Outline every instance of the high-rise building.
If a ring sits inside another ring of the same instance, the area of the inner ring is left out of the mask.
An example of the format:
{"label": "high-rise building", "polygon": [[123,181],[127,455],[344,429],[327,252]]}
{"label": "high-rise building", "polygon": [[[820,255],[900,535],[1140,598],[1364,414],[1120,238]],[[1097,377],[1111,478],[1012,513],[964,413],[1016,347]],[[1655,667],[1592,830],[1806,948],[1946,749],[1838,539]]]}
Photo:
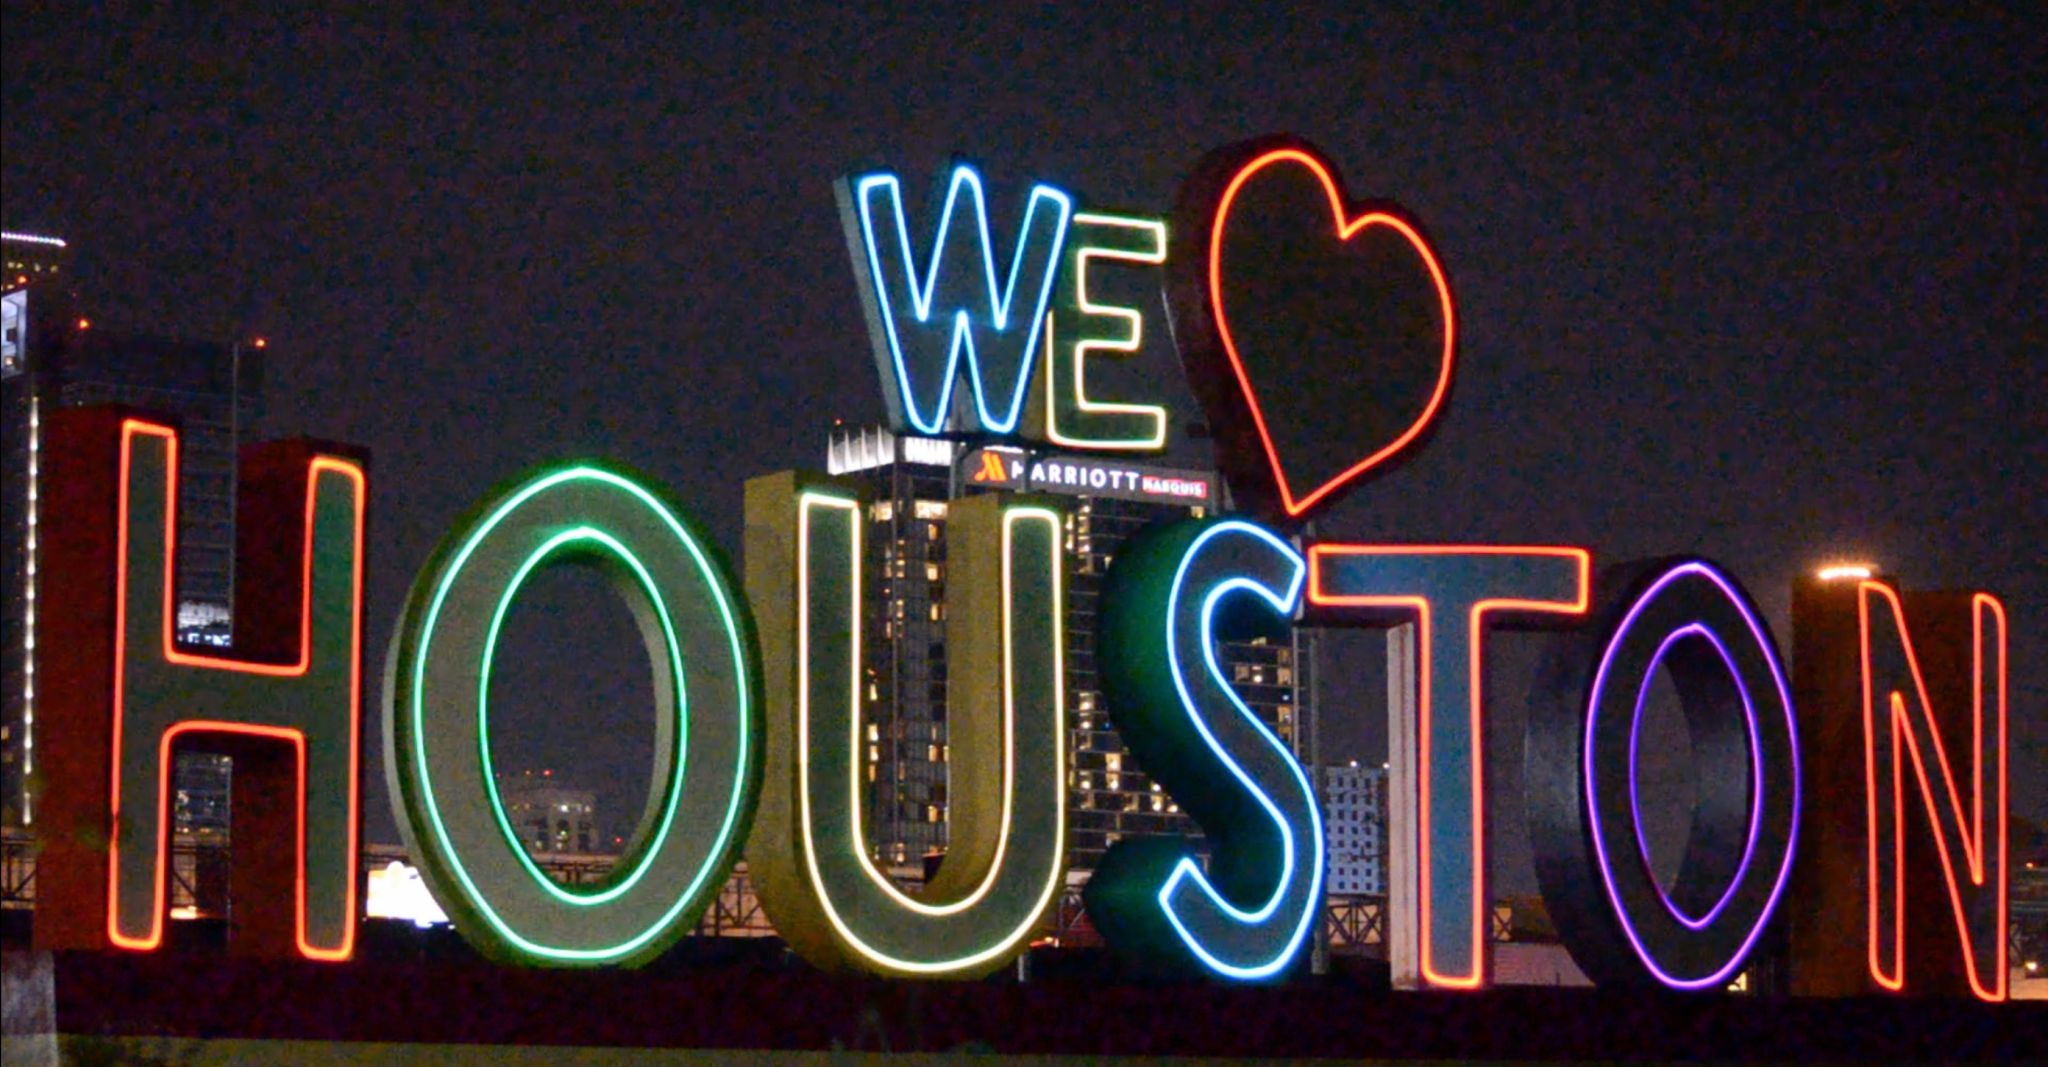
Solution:
{"label": "high-rise building", "polygon": [[[1095,659],[1099,597],[1112,558],[1124,541],[1150,522],[1203,516],[1219,506],[1220,485],[1213,474],[1092,457],[1037,455],[1011,448],[966,448],[948,441],[868,430],[832,436],[826,449],[829,472],[866,485],[871,549],[863,564],[865,696],[863,729],[873,770],[866,807],[868,842],[878,861],[915,879],[927,856],[944,851],[948,841],[945,605],[947,508],[952,499],[981,492],[1028,491],[1070,495],[1067,517],[1066,699],[1069,733],[1069,861],[1074,872],[1092,871],[1108,846],[1125,837],[1176,834],[1200,841],[1200,831],[1122,744],[1103,693]],[[1220,657],[1241,699],[1287,744],[1294,743],[1299,695],[1307,690],[1299,652],[1290,638],[1248,634],[1224,641]]]}
{"label": "high-rise building", "polygon": [[[179,639],[218,646],[230,644],[237,451],[247,424],[260,413],[263,363],[259,346],[181,340],[110,330],[80,311],[76,299],[53,281],[65,267],[61,242],[9,233],[4,247],[11,287],[6,293],[4,374],[0,374],[0,464],[4,464],[4,521],[0,521],[5,587],[4,618],[0,618],[0,646],[4,646],[4,679],[0,679],[0,795],[8,828],[32,824],[37,688],[34,635],[38,604],[39,500],[48,492],[41,452],[44,425],[55,410],[90,404],[125,404],[171,417],[181,428],[177,594]],[[178,784],[185,829],[208,827],[225,818],[228,765],[225,757],[179,754]]]}
{"label": "high-rise building", "polygon": [[509,820],[529,854],[607,852],[595,815],[595,793],[555,778],[550,770],[498,775],[498,791]]}
{"label": "high-rise building", "polygon": [[1327,891],[1333,895],[1383,895],[1386,891],[1386,767],[1361,767],[1354,761],[1347,765],[1324,767],[1322,778],[1322,798],[1328,861]]}
{"label": "high-rise building", "polygon": [[4,274],[0,274],[0,290],[16,290],[33,284],[42,287],[53,287],[68,281],[70,251],[68,242],[59,237],[12,231],[0,231],[0,263],[4,263]]}
{"label": "high-rise building", "polygon": [[866,805],[868,840],[879,862],[905,871],[946,846],[947,780],[945,600],[946,551],[945,520],[955,482],[953,466],[959,450],[952,442],[867,431],[833,438],[828,443],[828,471],[862,483],[869,491],[867,543],[873,546],[862,563],[862,587],[869,595],[862,622],[865,708],[863,728],[871,772]]}

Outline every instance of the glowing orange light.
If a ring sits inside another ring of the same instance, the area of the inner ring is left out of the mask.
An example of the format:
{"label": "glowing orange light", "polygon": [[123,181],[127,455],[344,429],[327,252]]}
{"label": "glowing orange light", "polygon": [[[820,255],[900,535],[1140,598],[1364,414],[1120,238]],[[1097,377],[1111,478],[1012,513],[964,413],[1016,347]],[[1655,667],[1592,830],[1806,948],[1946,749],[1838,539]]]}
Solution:
{"label": "glowing orange light", "polygon": [[254,340],[253,344],[255,348],[262,349],[267,347],[267,339],[259,337]]}
{"label": "glowing orange light", "polygon": [[[1979,999],[1996,1002],[2006,1000],[2008,884],[2002,864],[2007,852],[2008,777],[2007,773],[2006,616],[2002,602],[1987,593],[1972,596],[1973,647],[1972,792],[1967,818],[1907,626],[1899,593],[1882,581],[1863,581],[1858,585],[1865,752],[1868,860],[1870,873],[1868,954],[1871,976],[1881,987],[1896,992],[1905,986],[1905,764],[1910,759],[1939,857],[1972,990]],[[1943,819],[1903,692],[1886,693],[1886,720],[1893,742],[1893,901],[1894,936],[1890,961],[1880,958],[1878,931],[1880,927],[1876,758],[1877,705],[1871,658],[1871,607],[1874,598],[1883,598],[1891,615],[1918,700],[1919,717],[1937,761],[1970,884],[1983,889],[1992,880],[1997,916],[1993,988],[1981,985],[1965,906]],[[1997,778],[1998,870],[1992,871],[1985,843],[1984,741],[1986,620],[1991,618],[1997,650],[1996,706],[1998,753]],[[1901,738],[1908,760],[1897,756]]]}
{"label": "glowing orange light", "polygon": [[979,467],[969,480],[976,483],[1001,482],[1008,480],[1008,475],[999,456],[994,453],[983,451]]}
{"label": "glowing orange light", "polygon": [[152,436],[165,439],[166,469],[164,544],[163,656],[169,662],[201,668],[286,677],[305,675],[310,662],[314,519],[318,480],[323,470],[338,473],[352,481],[355,507],[350,698],[350,775],[347,916],[342,942],[337,948],[322,948],[307,942],[305,856],[307,765],[304,732],[295,729],[209,720],[190,720],[168,727],[161,741],[161,767],[169,768],[174,736],[187,731],[225,732],[291,741],[295,745],[298,782],[298,852],[295,935],[300,953],[310,959],[341,961],[352,956],[360,827],[361,624],[363,608],[366,486],[362,469],[349,462],[322,456],[309,463],[302,574],[300,653],[296,664],[276,665],[182,652],[175,643],[173,582],[178,524],[178,438],[172,428],[131,419],[123,422],[117,511],[112,753],[113,780],[111,784],[107,931],[110,942],[127,949],[152,950],[162,944],[170,826],[169,773],[160,774],[154,896],[150,934],[139,939],[122,934],[118,922],[121,747],[125,698],[130,480],[135,437]]}
{"label": "glowing orange light", "polygon": [[1431,909],[1431,824],[1430,749],[1433,719],[1431,642],[1433,605],[1425,596],[1338,595],[1324,591],[1322,560],[1329,555],[1529,555],[1571,558],[1577,565],[1577,596],[1570,601],[1499,598],[1476,601],[1468,616],[1470,706],[1468,713],[1474,771],[1471,775],[1472,847],[1471,877],[1473,886],[1484,886],[1486,848],[1482,730],[1485,616],[1493,611],[1525,611],[1583,615],[1590,603],[1590,551],[1580,548],[1552,546],[1502,546],[1314,545],[1309,548],[1308,599],[1311,605],[1385,608],[1412,611],[1417,615],[1418,764],[1418,854],[1422,975],[1431,985],[1469,990],[1483,985],[1484,942],[1488,933],[1488,903],[1481,892],[1472,892],[1472,970],[1470,974],[1450,975],[1435,968]]}
{"label": "glowing orange light", "polygon": [[[1253,418],[1288,517],[1300,517],[1326,496],[1403,449],[1420,435],[1440,409],[1450,384],[1455,347],[1455,315],[1447,277],[1430,245],[1411,223],[1387,212],[1369,212],[1347,220],[1335,178],[1321,161],[1300,149],[1274,149],[1252,160],[1233,177],[1220,199],[1214,215],[1208,267],[1210,299],[1219,336]],[[1445,323],[1441,367],[1432,396],[1417,419],[1396,439],[1297,500],[1290,486],[1264,415],[1235,344],[1224,310],[1221,263],[1224,227],[1233,201],[1247,181],[1262,168],[1279,163],[1296,163],[1313,173],[1328,198],[1339,240],[1347,241],[1367,226],[1384,225],[1399,233],[1420,253],[1437,290]]]}
{"label": "glowing orange light", "polygon": [[81,317],[77,321],[77,329],[82,330],[90,329],[91,323],[89,319]]}

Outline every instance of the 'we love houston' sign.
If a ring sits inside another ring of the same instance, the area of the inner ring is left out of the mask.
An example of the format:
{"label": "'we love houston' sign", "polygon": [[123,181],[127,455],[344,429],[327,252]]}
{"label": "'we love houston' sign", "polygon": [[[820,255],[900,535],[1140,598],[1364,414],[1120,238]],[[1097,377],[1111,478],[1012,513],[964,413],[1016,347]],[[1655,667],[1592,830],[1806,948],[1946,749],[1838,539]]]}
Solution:
{"label": "'we love houston' sign", "polygon": [[[1390,629],[1390,951],[1402,984],[1465,990],[1489,984],[1487,712],[1505,698],[1527,701],[1525,803],[1543,896],[1574,959],[1599,983],[1717,992],[1745,973],[1798,994],[1916,991],[2006,997],[2006,622],[1991,593],[1911,593],[1872,573],[1794,589],[1793,664],[1739,579],[1708,559],[1677,557],[1603,565],[1578,546],[1353,543],[1307,526],[1337,498],[1416,450],[1446,408],[1457,360],[1456,308],[1443,256],[1420,222],[1393,203],[1355,200],[1328,156],[1297,138],[1271,138],[1222,149],[1199,162],[1167,217],[1095,208],[1046,183],[996,198],[973,167],[955,166],[915,205],[891,172],[847,178],[837,196],[889,417],[897,431],[1071,451],[1154,452],[1166,446],[1170,417],[1129,368],[1168,337],[1204,411],[1237,510],[1156,526],[1123,545],[1105,582],[1095,652],[1110,713],[1125,743],[1211,838],[1205,863],[1179,838],[1130,839],[1112,847],[1086,886],[1084,902],[1112,949],[1157,970],[1259,982],[1293,973],[1324,904],[1325,838],[1310,775],[1232,690],[1215,657],[1219,613],[1264,615],[1272,625]],[[384,770],[407,846],[435,897],[477,949],[508,964],[626,966],[653,959],[688,932],[743,853],[776,930],[816,965],[908,978],[973,978],[1005,966],[1043,926],[1066,875],[1066,521],[1059,498],[1002,491],[954,501],[948,519],[950,852],[922,892],[906,892],[877,867],[864,832],[863,496],[857,485],[808,471],[748,481],[743,569],[735,567],[661,485],[613,462],[555,462],[485,494],[419,570],[376,686],[364,684],[366,457],[349,446],[297,440],[252,448],[243,458],[234,650],[204,655],[174,637],[178,431],[147,412],[89,407],[51,416],[38,650],[46,672],[36,742],[44,767],[38,944],[153,951],[165,938],[171,759],[188,742],[235,752],[232,943],[238,951],[346,961],[356,938],[364,701],[380,694]],[[502,623],[532,575],[569,564],[597,567],[636,614],[654,678],[653,783],[628,851],[598,884],[557,885],[520,846],[492,767],[490,686]],[[1676,879],[1654,875],[1642,823],[1639,741],[1649,687],[1668,676],[1686,715],[1701,783]],[[1486,691],[1490,636],[1509,626],[1552,629],[1547,667],[1526,695]],[[1162,290],[1172,321],[1147,328]]]}

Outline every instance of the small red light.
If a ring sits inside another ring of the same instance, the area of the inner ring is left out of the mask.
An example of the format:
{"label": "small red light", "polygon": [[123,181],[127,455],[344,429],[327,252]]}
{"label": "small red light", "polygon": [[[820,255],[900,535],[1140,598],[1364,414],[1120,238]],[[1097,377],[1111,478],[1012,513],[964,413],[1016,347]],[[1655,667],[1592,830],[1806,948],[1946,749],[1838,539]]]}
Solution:
{"label": "small red light", "polygon": [[260,349],[267,347],[267,339],[259,337],[254,340],[254,347]]}
{"label": "small red light", "polygon": [[77,322],[77,328],[80,330],[85,330],[90,328],[91,324],[89,319],[85,318],[80,318]]}

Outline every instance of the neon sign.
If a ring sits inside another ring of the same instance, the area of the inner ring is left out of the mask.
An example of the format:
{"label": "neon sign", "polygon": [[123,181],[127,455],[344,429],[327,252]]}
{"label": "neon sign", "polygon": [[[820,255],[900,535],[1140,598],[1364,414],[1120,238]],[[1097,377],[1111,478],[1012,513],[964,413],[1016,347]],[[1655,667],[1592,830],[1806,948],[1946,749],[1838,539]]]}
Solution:
{"label": "neon sign", "polygon": [[225,745],[236,757],[237,836],[268,846],[239,854],[230,881],[243,907],[237,926],[238,951],[339,961],[351,956],[357,918],[356,873],[360,822],[361,648],[366,481],[361,461],[348,451],[295,442],[260,446],[246,462],[237,591],[237,656],[202,655],[181,647],[174,637],[179,439],[176,429],[106,407],[54,413],[47,430],[52,493],[44,518],[55,532],[43,554],[46,588],[71,595],[70,611],[43,613],[38,628],[55,676],[44,694],[46,796],[36,938],[42,947],[154,949],[163,944],[171,828],[170,781],[174,749],[187,739]]}
{"label": "neon sign", "polygon": [[[1998,1001],[2007,998],[2008,776],[2007,616],[2001,600],[1985,592],[1908,592],[1878,575],[1851,580],[1801,582],[1794,590],[1795,684],[1801,723],[1817,748],[1807,759],[1825,828],[1804,836],[1800,860],[1807,892],[1796,895],[1791,952],[1797,992],[1840,996],[1873,987],[1890,992],[1913,990]],[[1861,943],[1863,959],[1845,959],[1840,947]]]}
{"label": "neon sign", "polygon": [[[1087,371],[1090,357],[1129,357],[1145,348],[1144,309],[1108,302],[1089,286],[1093,264],[1158,267],[1166,262],[1166,226],[1160,219],[1085,211],[1074,216],[1066,273],[1070,281],[1057,290],[1065,297],[1054,307],[1046,327],[1044,388],[1041,402],[1044,439],[1057,446],[1083,450],[1118,451],[1154,451],[1165,447],[1169,414],[1164,406],[1092,400]],[[1090,332],[1100,322],[1103,334]]]}
{"label": "neon sign", "polygon": [[1212,475],[1199,471],[1156,467],[1088,457],[1034,456],[1020,449],[992,446],[968,453],[963,466],[968,484],[978,487],[1027,490],[1153,502],[1163,501],[1186,504],[1213,504],[1217,495]]}
{"label": "neon sign", "polygon": [[749,594],[761,626],[769,703],[776,708],[760,822],[749,855],[767,913],[792,946],[819,965],[911,977],[972,978],[1001,967],[1021,951],[1056,894],[1064,873],[1065,759],[1062,531],[1058,512],[1032,498],[985,496],[953,502],[948,523],[954,554],[948,618],[950,743],[959,772],[951,776],[952,848],[921,896],[909,896],[878,869],[864,840],[861,723],[862,510],[857,493],[846,487],[787,474],[752,480],[747,487]]}
{"label": "neon sign", "polygon": [[[1619,593],[1589,633],[1559,639],[1547,683],[1548,702],[1538,704],[1528,723],[1529,800],[1540,878],[1554,919],[1582,968],[1607,984],[1652,982],[1680,990],[1724,988],[1750,955],[1786,888],[1799,833],[1801,767],[1790,686],[1766,624],[1741,586],[1705,560],[1657,561],[1612,575],[1604,584]],[[1653,876],[1640,811],[1639,763],[1642,720],[1653,678],[1661,670],[1672,679],[1685,712],[1703,787],[1674,891],[1669,891]],[[1720,877],[1728,855],[1739,856],[1731,876]]]}
{"label": "neon sign", "polygon": [[[1326,156],[1303,140],[1282,137],[1249,142],[1210,154],[1184,186],[1174,216],[1174,244],[1168,263],[1169,288],[1184,365],[1217,444],[1217,459],[1243,507],[1289,524],[1301,520],[1415,444],[1442,410],[1451,383],[1456,342],[1455,314],[1447,275],[1431,242],[1408,213],[1392,203],[1353,201]],[[1346,388],[1296,370],[1302,364],[1331,368],[1363,366],[1369,357],[1376,378],[1371,387]],[[1362,456],[1330,460],[1323,426],[1363,426]],[[1288,227],[1231,224],[1260,196],[1253,217],[1297,220]],[[1333,302],[1359,329],[1345,329],[1325,302]]]}
{"label": "neon sign", "polygon": [[[385,712],[386,770],[411,855],[435,896],[471,944],[494,958],[561,966],[645,962],[688,931],[723,881],[744,840],[760,778],[761,720],[758,665],[746,610],[717,552],[684,513],[638,479],[604,467],[584,465],[536,474],[488,502],[446,539],[415,583],[396,644]],[[559,886],[535,865],[510,822],[491,761],[489,692],[500,629],[523,584],[540,569],[572,564],[598,568],[635,611],[654,670],[654,786],[631,849],[600,884],[592,888]]]}
{"label": "neon sign", "polygon": [[[898,177],[884,172],[848,179],[838,186],[841,211],[893,426],[927,435],[956,430],[1006,435],[1018,430],[1052,291],[1072,215],[1071,198],[1051,185],[1037,184],[1029,194],[1005,280],[999,281],[983,183],[976,169],[962,164],[952,171],[931,252],[920,277]],[[963,364],[971,386],[972,404],[955,407],[954,392]],[[953,235],[960,218],[974,244]]]}
{"label": "neon sign", "polygon": [[[948,503],[949,851],[920,894],[895,883],[865,841],[863,571],[868,510],[852,484],[797,471],[748,482],[744,585],[685,511],[645,479],[594,462],[539,470],[483,500],[421,568],[401,616],[382,695],[386,774],[413,863],[464,937],[496,960],[553,967],[644,964],[688,930],[745,849],[776,928],[813,964],[904,978],[964,979],[992,973],[1025,950],[1066,881],[1069,652],[1092,652],[1122,738],[1215,844],[1206,866],[1180,839],[1118,841],[1085,887],[1084,903],[1113,949],[1163,968],[1245,981],[1280,980],[1299,964],[1320,912],[1327,847],[1310,774],[1232,689],[1216,658],[1221,627],[1367,626],[1390,631],[1391,958],[1397,983],[1463,990],[1488,985],[1490,793],[1486,775],[1489,634],[1509,624],[1560,629],[1528,723],[1526,786],[1542,892],[1576,961],[1599,982],[1702,992],[1782,971],[1799,993],[1942,992],[2001,1001],[2007,994],[2007,616],[1990,593],[1912,594],[1861,567],[1795,587],[1793,675],[1748,591],[1710,560],[1659,560],[1592,577],[1590,551],[1567,546],[1362,544],[1302,533],[1336,498],[1415,449],[1445,408],[1456,355],[1455,310],[1440,253],[1405,211],[1349,196],[1328,157],[1298,139],[1267,139],[1210,155],[1182,190],[1171,221],[1077,210],[1070,195],[1042,184],[1027,194],[1003,276],[979,174],[952,169],[928,258],[916,258],[898,179],[877,173],[841,184],[841,208],[892,424],[930,436],[973,491]],[[34,614],[43,728],[39,946],[153,951],[165,941],[168,768],[177,748],[202,741],[234,751],[237,857],[233,878],[239,950],[346,960],[357,930],[366,477],[358,450],[299,441],[254,448],[245,466],[234,648],[206,655],[173,639],[179,434],[169,422],[106,407],[59,412],[47,420],[48,498],[37,520],[41,586],[65,599]],[[512,827],[491,760],[491,681],[504,621],[535,574],[570,564],[597,567],[637,614],[654,680],[654,783],[625,857],[595,886],[561,886],[536,867]],[[1152,451],[1166,440],[1163,407],[1109,401],[1089,386],[1086,363],[1141,351],[1145,311],[1097,276],[1106,267],[1163,273],[1181,356],[1211,425],[1224,480],[1064,451]],[[1644,841],[1640,750],[1648,689],[1659,676],[1675,684],[1706,780],[1677,879],[1657,879]],[[1069,644],[1067,515],[1039,490],[1201,506],[1206,517],[1157,526],[1120,547],[1102,586],[1095,645]],[[1295,373],[1304,358],[1371,376],[1360,411],[1349,392]],[[1308,429],[1322,422],[1361,430],[1318,451]],[[1042,432],[1048,447],[956,442]]]}
{"label": "neon sign", "polygon": [[1127,840],[1112,846],[1086,887],[1085,902],[1098,927],[1123,949],[1157,960],[1241,980],[1272,979],[1297,959],[1314,917],[1321,912],[1325,854],[1319,805],[1303,769],[1281,741],[1246,707],[1216,659],[1216,615],[1225,602],[1244,601],[1261,606],[1285,628],[1299,604],[1306,565],[1298,552],[1273,532],[1242,520],[1186,520],[1141,534],[1120,552],[1104,595],[1103,640],[1104,682],[1126,743],[1218,843],[1206,871],[1181,841],[1161,837]]}
{"label": "neon sign", "polygon": [[[1352,624],[1401,624],[1413,619],[1417,628],[1411,666],[1399,652],[1390,652],[1389,673],[1414,677],[1413,745],[1390,745],[1390,761],[1413,762],[1417,806],[1412,828],[1393,824],[1389,833],[1413,833],[1419,859],[1415,869],[1420,976],[1430,984],[1461,989],[1483,986],[1488,905],[1484,773],[1484,636],[1499,612],[1581,615],[1588,606],[1590,553],[1577,548],[1488,546],[1384,546],[1320,544],[1310,549],[1309,602],[1317,620]],[[1390,788],[1405,793],[1411,774],[1395,775]],[[1405,719],[1409,710],[1396,706],[1389,713]],[[1397,737],[1406,721],[1393,723]]]}

